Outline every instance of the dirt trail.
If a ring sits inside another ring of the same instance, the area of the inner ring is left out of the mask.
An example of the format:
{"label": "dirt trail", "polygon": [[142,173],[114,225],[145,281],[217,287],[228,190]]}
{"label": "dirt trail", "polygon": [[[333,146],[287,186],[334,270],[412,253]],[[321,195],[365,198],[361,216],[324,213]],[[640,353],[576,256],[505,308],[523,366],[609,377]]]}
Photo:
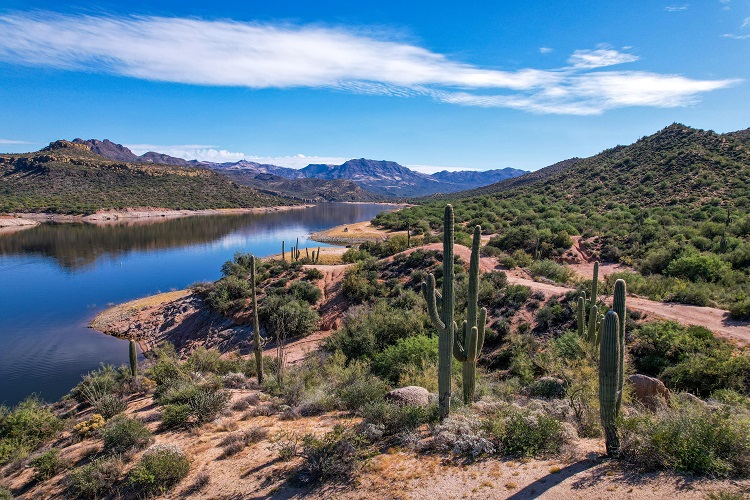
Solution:
{"label": "dirt trail", "polygon": [[[710,330],[719,336],[745,345],[750,344],[750,322],[731,320],[728,312],[720,309],[682,304],[658,302],[638,297],[628,296],[628,307],[658,317],[676,321],[681,324],[702,326]],[[520,276],[516,273],[506,272],[509,283],[527,286],[536,291],[540,291],[548,295],[558,295],[566,293],[573,288],[558,285],[538,282]],[[480,269],[483,273],[501,268],[497,260],[492,257],[480,257]],[[454,250],[455,255],[459,255],[465,262],[469,262],[471,250],[461,245],[455,245]],[[600,274],[605,276],[623,268],[615,264],[600,265]],[[580,272],[578,268],[584,271],[583,277],[590,266],[589,277],[593,274],[593,265],[588,263],[571,266]],[[442,251],[442,243],[435,243],[418,248],[426,250],[433,250]],[[402,253],[408,254],[418,249],[412,248]]]}

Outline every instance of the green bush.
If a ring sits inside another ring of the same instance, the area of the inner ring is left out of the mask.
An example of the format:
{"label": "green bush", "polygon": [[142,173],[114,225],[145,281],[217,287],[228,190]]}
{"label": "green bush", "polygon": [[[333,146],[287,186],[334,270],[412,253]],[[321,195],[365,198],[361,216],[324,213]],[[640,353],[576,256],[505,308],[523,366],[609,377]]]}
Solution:
{"label": "green bush", "polygon": [[743,320],[750,319],[750,298],[733,303],[730,309],[730,314],[733,319]]}
{"label": "green bush", "polygon": [[15,498],[10,490],[4,487],[0,486],[0,500],[14,500],[14,497]]}
{"label": "green bush", "polygon": [[387,347],[381,352],[376,354],[373,361],[373,372],[397,385],[402,373],[410,367],[421,367],[426,362],[436,362],[438,354],[438,341],[437,336],[428,337],[424,335],[400,339],[394,344]]}
{"label": "green bush", "polygon": [[574,276],[574,272],[566,265],[561,265],[552,260],[546,260],[536,261],[530,265],[529,270],[534,277],[540,276],[565,285]]}
{"label": "green bush", "polygon": [[299,453],[303,459],[298,476],[299,481],[305,483],[316,483],[331,479],[339,479],[343,480],[350,479],[360,466],[362,439],[351,429],[345,429],[341,426],[336,426],[334,430],[321,437],[310,434],[303,436],[301,449]]}
{"label": "green bush", "polygon": [[183,365],[180,362],[173,345],[169,343],[165,343],[149,352],[149,357],[153,360],[153,364],[148,370],[146,374],[149,378],[155,381],[159,386],[166,385],[176,380],[186,379],[187,375],[183,369]]}
{"label": "green bush", "polygon": [[117,369],[111,365],[101,365],[98,369],[86,374],[77,386],[71,390],[71,394],[78,402],[87,403],[93,406],[95,402],[105,395],[116,394],[120,392],[122,387],[122,382],[119,378]]}
{"label": "green bush", "polygon": [[750,473],[750,419],[747,414],[738,414],[729,407],[717,409],[705,407],[701,404],[684,403],[656,412],[632,413],[624,418],[621,427],[621,458],[649,470],[666,469],[689,474],[716,476],[736,476],[747,477]]}
{"label": "green bush", "polygon": [[364,261],[356,264],[345,272],[341,287],[342,292],[349,301],[356,304],[365,302],[377,296],[378,292],[378,275],[371,261]]}
{"label": "green bush", "polygon": [[298,300],[306,302],[311,305],[316,304],[322,296],[322,291],[318,287],[307,281],[295,281],[288,287],[287,292]]}
{"label": "green bush", "polygon": [[260,311],[261,321],[265,324],[270,335],[275,337],[279,334],[288,338],[304,337],[310,335],[317,327],[319,319],[318,313],[306,302],[276,295],[266,298]]}
{"label": "green bush", "polygon": [[130,483],[138,490],[147,494],[164,493],[181,481],[189,473],[190,462],[187,456],[179,447],[172,445],[158,444],[145,451],[137,465],[130,471],[129,478]]}
{"label": "green bush", "polygon": [[161,413],[161,419],[163,427],[168,429],[183,428],[189,426],[191,419],[191,409],[189,405],[185,404],[166,404]]}
{"label": "green bush", "polygon": [[324,276],[323,272],[316,268],[309,268],[305,270],[305,279],[310,281],[319,280],[323,278]]}
{"label": "green bush", "polygon": [[716,282],[729,270],[730,265],[715,254],[695,254],[678,258],[670,263],[666,270],[666,275],[684,278],[694,282],[700,281],[711,282]]}
{"label": "green bush", "polygon": [[250,286],[248,281],[233,275],[229,275],[218,280],[208,294],[205,300],[208,305],[213,309],[221,313],[225,313],[231,309],[242,305],[250,293]]}
{"label": "green bush", "polygon": [[124,467],[122,460],[118,457],[102,457],[95,459],[89,463],[73,470],[68,477],[68,489],[74,496],[85,499],[92,499],[101,498],[105,492],[111,491],[118,480]]}
{"label": "green bush", "polygon": [[0,415],[0,465],[4,464],[15,458],[23,457],[46,441],[54,437],[63,427],[63,422],[56,417],[49,408],[33,395],[16,406],[4,416]]}
{"label": "green bush", "polygon": [[44,481],[54,476],[62,469],[63,465],[60,456],[60,449],[53,448],[30,460],[30,465],[36,470],[35,479],[38,481]]}
{"label": "green bush", "polygon": [[123,399],[119,396],[114,394],[105,394],[93,401],[93,412],[101,415],[106,419],[110,419],[116,415],[123,412],[127,409],[127,405]]}
{"label": "green bush", "polygon": [[218,417],[219,414],[228,408],[231,395],[228,391],[222,390],[216,390],[212,388],[202,387],[198,391],[187,403],[191,410],[191,414],[195,416],[198,423],[203,423],[211,421]]}
{"label": "green bush", "polygon": [[139,450],[147,447],[150,443],[152,438],[151,433],[145,425],[139,420],[133,419],[123,416],[118,416],[108,422],[103,431],[102,436],[105,450],[114,453],[125,453],[134,450]]}
{"label": "green bush", "polygon": [[562,425],[558,420],[541,411],[535,412],[509,405],[500,412],[497,416],[488,418],[482,425],[485,429],[501,447],[502,452],[507,456],[533,457],[551,454],[558,452],[565,441],[565,437]]}

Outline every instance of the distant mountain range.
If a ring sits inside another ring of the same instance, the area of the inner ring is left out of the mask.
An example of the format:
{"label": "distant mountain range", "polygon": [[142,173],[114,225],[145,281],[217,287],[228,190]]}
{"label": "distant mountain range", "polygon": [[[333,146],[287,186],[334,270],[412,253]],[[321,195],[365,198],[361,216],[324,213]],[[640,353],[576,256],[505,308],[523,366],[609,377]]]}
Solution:
{"label": "distant mountain range", "polygon": [[[236,182],[252,186],[258,189],[301,198],[324,199],[328,201],[371,201],[385,197],[398,198],[416,197],[442,193],[449,193],[483,186],[525,174],[523,170],[508,168],[483,171],[443,171],[430,175],[414,171],[393,161],[380,161],[364,159],[352,159],[340,165],[311,164],[301,169],[295,169],[243,160],[231,163],[216,163],[178,158],[156,152],[148,152],[142,155],[136,155],[125,146],[109,141],[74,139],[74,143],[86,145],[95,153],[110,159],[129,162],[145,162],[190,167],[205,167],[227,175]],[[314,182],[304,182],[303,178],[333,181],[328,183]],[[276,178],[262,177],[266,174],[297,182],[285,183]],[[364,191],[352,189],[351,181]],[[329,191],[336,194],[332,198],[326,195]],[[273,182],[273,186],[262,183]],[[342,184],[338,181],[350,181]]]}

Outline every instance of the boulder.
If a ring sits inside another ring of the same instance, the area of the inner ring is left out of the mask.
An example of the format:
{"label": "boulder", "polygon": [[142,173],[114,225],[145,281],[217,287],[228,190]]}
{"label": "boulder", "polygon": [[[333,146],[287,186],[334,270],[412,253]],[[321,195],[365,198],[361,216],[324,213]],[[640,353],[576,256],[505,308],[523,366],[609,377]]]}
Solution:
{"label": "boulder", "polygon": [[408,386],[401,388],[390,391],[386,395],[386,400],[405,405],[411,405],[424,407],[429,404],[429,392],[425,388],[417,386]]}
{"label": "boulder", "polygon": [[663,383],[659,379],[640,374],[635,374],[628,377],[628,381],[633,385],[635,399],[648,408],[653,410],[662,404],[668,403],[670,398],[670,392]]}

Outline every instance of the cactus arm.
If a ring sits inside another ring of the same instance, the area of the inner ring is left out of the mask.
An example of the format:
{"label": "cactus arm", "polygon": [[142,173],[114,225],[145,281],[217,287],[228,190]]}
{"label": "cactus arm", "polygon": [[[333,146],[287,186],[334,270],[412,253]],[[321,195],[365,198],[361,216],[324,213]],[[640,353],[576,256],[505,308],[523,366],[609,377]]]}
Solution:
{"label": "cactus arm", "polygon": [[595,260],[593,274],[592,289],[592,293],[591,297],[592,303],[596,304],[598,293],[598,280],[599,262]]}
{"label": "cactus arm", "polygon": [[578,333],[579,337],[584,337],[585,321],[585,300],[583,297],[579,297],[577,303],[577,313]]}
{"label": "cactus arm", "polygon": [[427,282],[422,284],[422,289],[427,305],[429,316],[433,325],[438,330],[439,334],[445,330],[446,326],[437,310],[435,283],[435,279],[433,274],[429,274],[427,277]]}
{"label": "cactus arm", "polygon": [[619,319],[617,313],[610,311],[605,317],[603,325],[600,347],[600,364],[599,383],[600,415],[602,426],[605,431],[607,455],[616,456],[619,451],[619,439],[617,431],[617,410],[618,388],[620,373],[619,359],[620,361]]}
{"label": "cactus arm", "polygon": [[619,321],[619,364],[620,370],[618,384],[618,393],[616,407],[616,414],[619,415],[622,404],[622,392],[624,383],[625,361],[625,333],[626,311],[626,284],[624,280],[618,279],[615,284],[613,304],[613,311],[618,315]]}
{"label": "cactus arm", "polygon": [[483,348],[485,337],[485,328],[487,311],[484,307],[480,309],[479,314],[477,325],[478,330],[477,335],[477,359],[479,356]]}
{"label": "cactus arm", "polygon": [[461,362],[466,362],[468,358],[468,351],[465,343],[467,338],[466,333],[467,326],[467,322],[465,319],[462,324],[461,330],[457,330],[457,334],[455,336],[453,346],[453,355],[455,359]]}
{"label": "cactus arm", "polygon": [[596,342],[597,336],[596,332],[597,328],[598,312],[598,308],[596,304],[592,304],[589,314],[588,337],[587,337],[589,342],[594,343]]}

